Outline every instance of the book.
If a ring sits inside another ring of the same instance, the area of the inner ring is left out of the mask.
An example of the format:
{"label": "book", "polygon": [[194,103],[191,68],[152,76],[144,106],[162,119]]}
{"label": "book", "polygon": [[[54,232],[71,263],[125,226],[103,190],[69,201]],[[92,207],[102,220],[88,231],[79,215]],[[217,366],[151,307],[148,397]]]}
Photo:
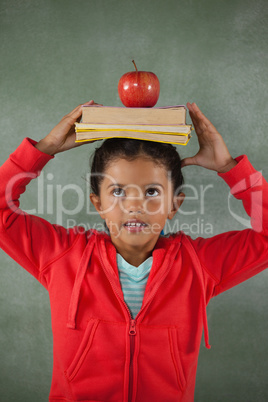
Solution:
{"label": "book", "polygon": [[105,131],[125,131],[146,132],[167,134],[171,133],[178,134],[186,134],[190,133],[192,125],[158,125],[130,124],[126,125],[118,124],[102,124],[80,123],[75,123],[77,133],[78,132],[82,132]]}
{"label": "book", "polygon": [[88,125],[81,123],[76,123],[76,142],[91,141],[104,139],[111,138],[127,138],[138,139],[168,143],[186,145],[191,137],[190,130],[191,132],[191,125],[182,126],[181,132],[164,131],[151,131],[131,129],[112,129],[106,130],[90,129],[85,127]]}
{"label": "book", "polygon": [[138,108],[116,107],[92,105],[84,105],[82,109],[82,122],[85,123],[108,124],[133,124],[134,121],[137,124],[167,125],[186,124],[186,114],[187,108],[183,105],[179,105],[162,107],[144,108]]}
{"label": "book", "polygon": [[182,105],[162,107],[163,108],[140,108],[110,107],[97,105],[84,105],[82,111],[82,121],[75,123],[76,138],[76,142],[100,140],[110,138],[128,138],[177,144],[186,145],[191,137],[192,124],[186,124],[186,107]]}

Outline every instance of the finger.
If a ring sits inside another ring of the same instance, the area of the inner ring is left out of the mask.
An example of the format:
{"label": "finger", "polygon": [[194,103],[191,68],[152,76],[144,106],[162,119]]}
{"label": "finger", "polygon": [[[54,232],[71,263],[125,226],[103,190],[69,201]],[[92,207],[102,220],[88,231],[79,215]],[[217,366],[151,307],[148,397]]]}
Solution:
{"label": "finger", "polygon": [[104,105],[102,104],[97,103],[92,100],[90,101],[89,101],[83,104],[83,106],[93,105],[102,106]]}
{"label": "finger", "polygon": [[210,120],[204,115],[196,104],[197,103],[193,103],[191,106],[191,112],[194,116],[194,117],[197,122],[202,123],[206,126],[212,126],[212,124]]}
{"label": "finger", "polygon": [[195,126],[199,125],[198,124],[198,122],[195,116],[194,112],[193,112],[189,110],[189,114],[194,125]]}
{"label": "finger", "polygon": [[193,124],[196,132],[198,134],[200,134],[202,130],[206,127],[203,123],[204,122],[200,122],[200,118],[199,120],[197,115],[196,117],[196,111],[195,111],[192,103],[187,102],[187,106],[189,111],[189,114],[191,118]]}
{"label": "finger", "polygon": [[186,167],[184,166],[197,165],[196,161],[195,156],[191,157],[188,157],[182,160],[181,163],[181,168]]}
{"label": "finger", "polygon": [[92,105],[101,106],[103,106],[103,104],[96,103],[93,101]]}
{"label": "finger", "polygon": [[69,116],[75,119],[74,121],[81,120],[83,106],[91,106],[95,105],[99,106],[103,106],[102,104],[96,103],[93,101],[95,100],[91,100],[83,104],[78,105],[74,110],[70,112],[67,116]]}
{"label": "finger", "polygon": [[[82,112],[83,104],[81,104],[79,105],[69,113],[65,116],[64,116],[62,120],[69,123],[68,124],[68,125],[73,126],[75,122],[79,122],[80,121],[82,116]],[[95,102],[92,100],[90,101],[85,104],[91,105]]]}
{"label": "finger", "polygon": [[189,102],[188,101],[186,105],[190,113],[193,109],[192,108],[192,104]]}
{"label": "finger", "polygon": [[197,135],[201,135],[207,128],[207,127],[204,123],[199,121],[196,117],[195,114],[189,111],[190,116],[196,133]]}
{"label": "finger", "polygon": [[78,105],[78,106],[65,116],[63,117],[62,122],[67,123],[68,127],[73,127],[76,122],[80,122],[82,117],[82,110],[84,105],[98,105],[103,106],[100,104],[98,104],[93,101],[95,100],[91,100],[83,104]]}
{"label": "finger", "polygon": [[95,104],[94,100],[91,100],[83,104],[78,105],[76,108],[74,108],[69,114],[68,112],[68,116],[74,117],[75,116],[80,116],[78,115],[82,114],[82,109],[83,105],[91,105]]}
{"label": "finger", "polygon": [[67,115],[71,116],[78,113],[76,112],[80,112],[82,109],[82,104],[79,105],[72,110],[72,111],[67,114]]}
{"label": "finger", "polygon": [[82,105],[88,105],[97,104],[93,101],[95,100],[92,100],[88,101]]}
{"label": "finger", "polygon": [[217,131],[214,125],[206,117],[201,111],[195,103],[192,103],[194,104],[190,105],[189,113],[193,122],[195,130],[197,135],[202,135],[205,131],[210,132],[208,131],[213,132]]}

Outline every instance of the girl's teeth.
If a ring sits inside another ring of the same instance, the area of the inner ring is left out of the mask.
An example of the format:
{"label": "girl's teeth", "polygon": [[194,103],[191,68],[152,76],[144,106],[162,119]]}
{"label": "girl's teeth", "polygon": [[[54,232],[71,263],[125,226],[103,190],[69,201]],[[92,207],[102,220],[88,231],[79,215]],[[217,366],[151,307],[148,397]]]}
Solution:
{"label": "girl's teeth", "polygon": [[146,224],[138,223],[127,223],[126,226],[130,226],[133,227],[137,226],[138,227],[143,226]]}

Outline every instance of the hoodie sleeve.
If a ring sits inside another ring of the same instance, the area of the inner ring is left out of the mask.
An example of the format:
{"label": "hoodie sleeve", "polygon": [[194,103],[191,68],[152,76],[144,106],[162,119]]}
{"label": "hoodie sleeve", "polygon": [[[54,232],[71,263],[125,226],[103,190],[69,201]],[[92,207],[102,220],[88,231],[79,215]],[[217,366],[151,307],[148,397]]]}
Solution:
{"label": "hoodie sleeve", "polygon": [[210,279],[213,278],[214,286],[212,297],[250,278],[265,269],[268,265],[268,184],[263,177],[261,173],[255,170],[248,160],[247,156],[241,156],[237,158],[237,165],[228,172],[219,175],[229,185],[231,193],[236,199],[241,200],[246,212],[250,216],[251,228],[239,231],[232,231],[218,235],[208,239],[199,238],[192,242],[203,268],[205,275],[209,275]]}
{"label": "hoodie sleeve", "polygon": [[74,240],[74,234],[60,226],[51,224],[45,220],[36,216],[30,215],[22,211],[19,207],[19,197],[25,190],[28,183],[39,175],[42,169],[53,157],[41,152],[35,148],[36,141],[28,139],[24,139],[20,146],[11,154],[9,158],[0,168],[0,247],[16,261],[38,279],[41,268],[56,255],[70,247]]}

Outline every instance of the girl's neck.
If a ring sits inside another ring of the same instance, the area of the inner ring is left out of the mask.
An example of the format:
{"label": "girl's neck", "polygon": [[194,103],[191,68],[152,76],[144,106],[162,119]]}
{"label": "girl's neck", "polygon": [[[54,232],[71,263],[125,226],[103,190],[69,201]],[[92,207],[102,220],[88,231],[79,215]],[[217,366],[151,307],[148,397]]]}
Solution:
{"label": "girl's neck", "polygon": [[122,241],[119,237],[116,237],[110,234],[112,242],[118,253],[130,264],[137,267],[143,263],[147,259],[151,256],[154,249],[159,238],[156,236],[146,241],[141,242],[136,240],[138,239],[133,238],[131,242]]}
{"label": "girl's neck", "polygon": [[137,267],[140,265],[148,258],[152,255],[152,251],[148,252],[149,251],[139,250],[135,250],[134,252],[129,250],[124,250],[126,249],[122,250],[117,250],[117,251],[124,259],[126,261],[130,264],[136,267]]}

